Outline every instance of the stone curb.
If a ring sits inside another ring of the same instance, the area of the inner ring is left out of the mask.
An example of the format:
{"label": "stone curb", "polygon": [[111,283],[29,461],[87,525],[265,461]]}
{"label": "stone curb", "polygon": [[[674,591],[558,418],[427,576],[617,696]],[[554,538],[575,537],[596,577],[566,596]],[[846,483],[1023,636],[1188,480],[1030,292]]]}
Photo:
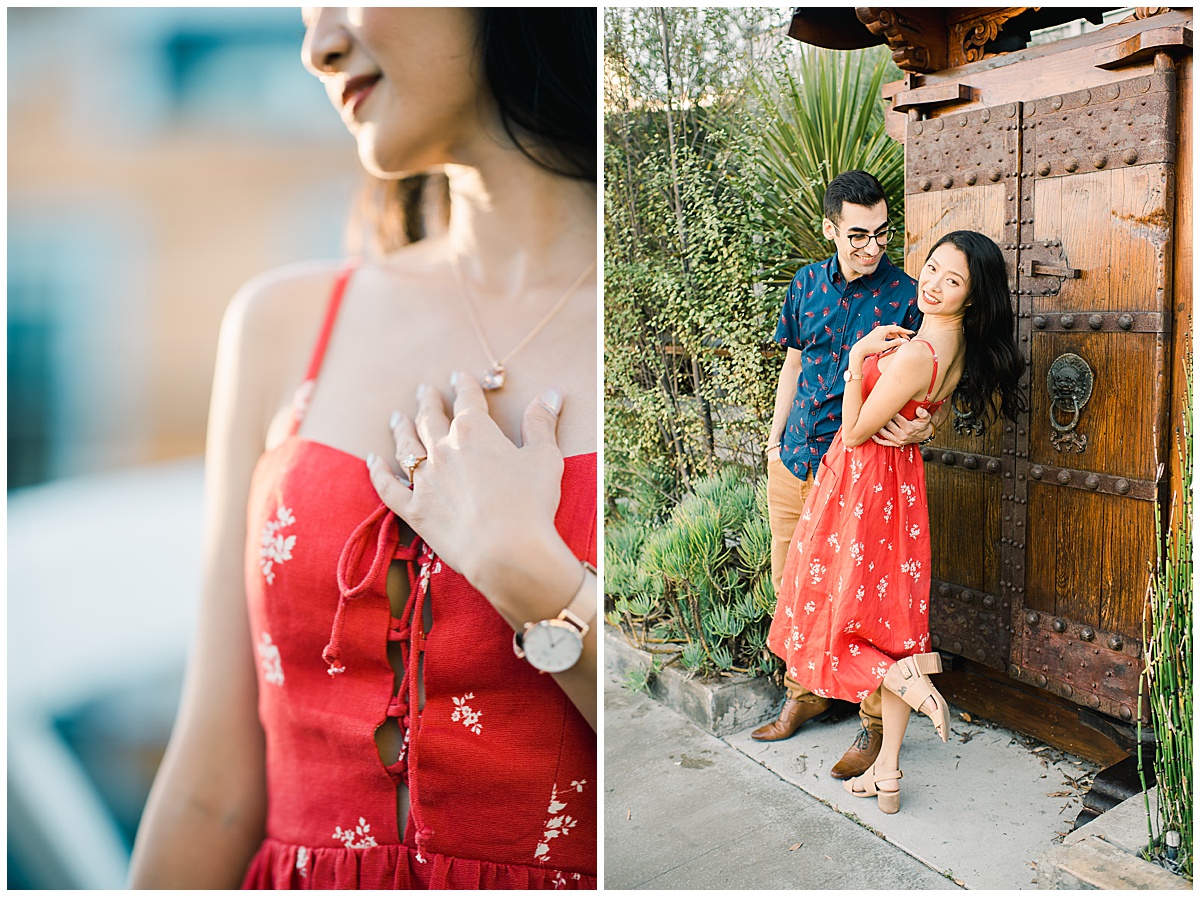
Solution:
{"label": "stone curb", "polygon": [[[672,665],[658,672],[649,686],[650,695],[716,737],[733,734],[777,715],[784,691],[765,678],[753,678],[737,675],[715,679],[692,678]],[[653,655],[630,645],[620,632],[606,625],[604,635],[604,659],[606,670],[620,681],[629,671],[649,668]]]}
{"label": "stone curb", "polygon": [[[1054,847],[1042,854],[1037,861],[1037,881],[1039,890],[1072,890],[1083,889],[1192,890],[1192,882],[1154,863],[1141,859],[1136,853],[1147,843],[1144,796],[1138,793],[1066,837],[1063,844]],[[1156,812],[1156,789],[1150,789],[1151,814]]]}

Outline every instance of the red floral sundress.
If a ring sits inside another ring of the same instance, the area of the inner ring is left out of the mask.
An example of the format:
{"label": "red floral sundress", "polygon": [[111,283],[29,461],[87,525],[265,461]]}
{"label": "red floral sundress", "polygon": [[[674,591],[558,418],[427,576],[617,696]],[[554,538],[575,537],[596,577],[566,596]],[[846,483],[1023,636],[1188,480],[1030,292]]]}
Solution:
{"label": "red floral sundress", "polygon": [[[887,447],[870,440],[853,448],[845,446],[840,429],[821,463],[814,488],[806,503],[789,549],[767,645],[784,660],[789,676],[815,694],[859,703],[877,689],[890,666],[900,658],[928,650],[929,571],[931,552],[923,460],[916,446]],[[937,358],[934,352],[934,371],[924,402],[909,401],[900,412],[911,420],[920,406],[933,413],[943,402],[929,402],[937,375]],[[879,380],[878,355],[863,360],[864,401]]]}
{"label": "red floral sundress", "polygon": [[[418,539],[405,546],[397,517],[378,500],[362,459],[297,434],[350,271],[337,283],[307,378],[299,393],[291,436],[259,459],[249,499],[246,575],[251,635],[258,662],[259,714],[266,735],[268,808],[266,838],[249,866],[242,887],[285,889],[595,889],[597,838],[596,735],[554,681],[513,654],[511,629],[481,594]],[[596,454],[566,458],[556,526],[578,558],[596,562]],[[402,620],[393,617],[386,589],[387,569],[395,559],[406,564],[411,591]],[[379,757],[374,731],[391,718],[400,726],[403,744],[390,763]],[[408,787],[412,807],[407,819],[397,819],[397,786]],[[401,653],[405,674],[397,676],[389,661],[389,647]],[[427,629],[420,608],[428,602],[432,611]]]}

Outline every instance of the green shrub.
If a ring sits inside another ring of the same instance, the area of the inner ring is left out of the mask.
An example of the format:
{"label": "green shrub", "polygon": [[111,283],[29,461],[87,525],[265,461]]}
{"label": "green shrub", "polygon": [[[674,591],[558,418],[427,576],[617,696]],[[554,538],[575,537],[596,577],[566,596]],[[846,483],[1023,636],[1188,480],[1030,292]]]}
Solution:
{"label": "green shrub", "polygon": [[770,543],[765,504],[765,478],[732,466],[697,482],[694,491],[685,494],[664,522],[627,519],[606,529],[606,600],[612,609],[606,618],[635,645],[702,675],[738,672],[756,676],[775,674],[778,664],[765,645],[775,601],[770,581]]}

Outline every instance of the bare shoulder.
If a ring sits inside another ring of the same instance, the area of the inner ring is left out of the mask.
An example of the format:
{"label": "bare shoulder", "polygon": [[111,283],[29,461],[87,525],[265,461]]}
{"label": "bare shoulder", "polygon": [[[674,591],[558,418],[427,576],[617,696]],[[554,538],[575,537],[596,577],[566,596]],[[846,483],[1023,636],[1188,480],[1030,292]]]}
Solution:
{"label": "bare shoulder", "polygon": [[896,352],[896,359],[905,370],[928,373],[932,371],[934,363],[934,354],[937,350],[936,345],[931,352],[931,344],[923,338],[914,338],[902,344]]}
{"label": "bare shoulder", "polygon": [[225,318],[226,326],[235,327],[248,338],[271,334],[277,341],[280,332],[302,324],[304,319],[323,309],[339,274],[344,266],[335,261],[299,263],[271,270],[249,280],[235,294],[226,311]]}
{"label": "bare shoulder", "polygon": [[227,308],[222,323],[216,362],[213,413],[240,420],[263,435],[281,407],[285,406],[302,379],[332,290],[343,266],[336,262],[313,262],[281,267],[252,278],[235,293]]}

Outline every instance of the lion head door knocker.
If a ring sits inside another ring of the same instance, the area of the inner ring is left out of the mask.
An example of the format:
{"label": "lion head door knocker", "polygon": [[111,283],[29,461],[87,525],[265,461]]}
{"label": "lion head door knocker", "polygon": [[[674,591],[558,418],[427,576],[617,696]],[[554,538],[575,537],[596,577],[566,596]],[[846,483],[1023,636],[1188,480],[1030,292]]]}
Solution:
{"label": "lion head door knocker", "polygon": [[1077,431],[1081,411],[1091,397],[1094,381],[1093,372],[1084,359],[1072,353],[1064,353],[1054,360],[1049,369],[1047,379],[1047,387],[1050,397],[1049,417],[1052,428],[1051,443],[1057,451],[1082,453],[1087,446],[1088,436]]}

